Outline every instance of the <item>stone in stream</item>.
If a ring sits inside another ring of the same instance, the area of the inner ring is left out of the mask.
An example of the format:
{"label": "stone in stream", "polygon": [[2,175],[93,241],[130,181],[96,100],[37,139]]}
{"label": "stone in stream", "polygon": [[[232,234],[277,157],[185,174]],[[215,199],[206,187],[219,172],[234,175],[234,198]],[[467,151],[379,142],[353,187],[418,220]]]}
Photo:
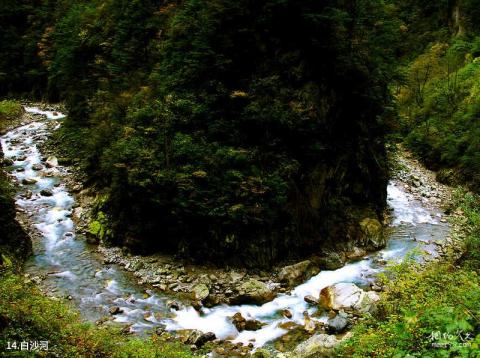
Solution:
{"label": "stone in stream", "polygon": [[169,309],[178,310],[180,309],[180,305],[176,302],[171,300],[166,302],[166,305]]}
{"label": "stone in stream", "polygon": [[50,168],[58,166],[58,159],[54,156],[49,156],[45,162],[47,168]]}
{"label": "stone in stream", "polygon": [[293,316],[290,310],[286,309],[282,311],[282,315],[285,317],[290,319]]}
{"label": "stone in stream", "polygon": [[231,304],[262,304],[271,301],[274,297],[274,292],[269,288],[267,284],[258,280],[253,279],[249,279],[241,284],[237,289],[238,293],[231,298],[230,301]]}
{"label": "stone in stream", "polygon": [[33,178],[25,178],[22,180],[22,184],[27,185],[32,185],[38,182],[37,181],[37,180]]}
{"label": "stone in stream", "polygon": [[308,295],[304,297],[304,301],[312,305],[317,305],[318,303],[317,299],[311,295]]}
{"label": "stone in stream", "polygon": [[320,293],[319,302],[321,308],[328,309],[339,310],[343,309],[359,313],[373,312],[376,308],[376,303],[380,298],[378,294],[372,291],[366,292],[354,284],[352,283],[337,283],[337,284],[323,288]]}
{"label": "stone in stream", "polygon": [[265,324],[257,320],[248,320],[244,318],[240,312],[236,312],[232,318],[232,322],[239,332],[241,332],[245,330],[250,331],[255,331],[261,329]]}
{"label": "stone in stream", "polygon": [[53,195],[52,191],[48,189],[44,189],[40,191],[40,194],[43,196],[49,197]]}
{"label": "stone in stream", "polygon": [[123,311],[120,307],[116,306],[112,306],[109,310],[109,312],[111,315],[115,315],[118,314],[123,313]]}
{"label": "stone in stream", "polygon": [[34,164],[33,163],[32,168],[34,171],[39,171],[43,169],[43,166],[41,164],[37,163],[38,164]]}
{"label": "stone in stream", "polygon": [[199,301],[195,300],[194,302],[193,300],[191,304],[192,306],[196,311],[201,312],[201,311],[203,307],[202,303],[200,302],[202,301]]}

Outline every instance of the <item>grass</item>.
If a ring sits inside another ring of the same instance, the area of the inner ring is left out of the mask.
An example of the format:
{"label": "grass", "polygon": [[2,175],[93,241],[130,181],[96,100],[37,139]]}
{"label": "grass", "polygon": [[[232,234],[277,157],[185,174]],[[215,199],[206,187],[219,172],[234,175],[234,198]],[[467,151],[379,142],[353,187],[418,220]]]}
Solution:
{"label": "grass", "polygon": [[374,316],[364,317],[364,321],[354,328],[353,337],[337,350],[337,356],[363,357],[480,357],[480,202],[479,197],[468,192],[457,196],[457,207],[465,213],[465,219],[453,225],[461,225],[461,230],[455,230],[464,240],[463,255],[459,260],[447,259],[443,264],[433,263],[422,269],[414,260],[409,260],[392,268],[383,278],[386,283],[386,290],[377,312]]}
{"label": "grass", "polygon": [[91,324],[82,322],[78,314],[74,312],[65,304],[46,297],[32,284],[26,284],[23,277],[9,271],[3,273],[0,277],[0,356],[4,353],[8,356],[30,357],[34,355],[25,351],[6,351],[7,342],[17,342],[18,347],[22,341],[48,341],[49,350],[36,352],[35,357],[49,357],[53,356],[62,357],[149,357],[184,358],[193,357],[188,347],[179,343],[164,341],[161,336],[153,335],[149,338],[143,339],[123,335],[118,329],[111,327],[98,327]]}
{"label": "grass", "polygon": [[18,116],[22,114],[23,110],[23,109],[20,103],[16,101],[10,100],[4,100],[0,101],[0,120],[5,120],[17,118]]}

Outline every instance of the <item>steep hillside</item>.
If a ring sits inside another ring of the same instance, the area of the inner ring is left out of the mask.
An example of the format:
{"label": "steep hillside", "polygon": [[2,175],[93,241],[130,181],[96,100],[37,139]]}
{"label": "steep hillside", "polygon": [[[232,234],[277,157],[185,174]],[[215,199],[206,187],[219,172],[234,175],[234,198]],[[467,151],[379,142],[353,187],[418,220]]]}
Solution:
{"label": "steep hillside", "polygon": [[110,1],[41,3],[31,14],[33,34],[24,36],[25,46],[37,46],[41,68],[48,72],[47,94],[65,100],[69,110],[69,120],[63,131],[62,144],[70,143],[70,156],[84,166],[90,182],[101,194],[97,204],[98,224],[104,227],[102,239],[139,251],[156,250],[177,252],[203,259],[224,260],[250,265],[268,265],[280,259],[305,255],[335,242],[364,241],[359,223],[364,218],[380,219],[385,203],[388,176],[384,146],[385,119],[391,116],[389,85],[393,51],[385,50],[395,37],[396,22],[391,20],[388,7],[377,1],[336,1],[268,2],[241,1],[205,2],[189,1]]}

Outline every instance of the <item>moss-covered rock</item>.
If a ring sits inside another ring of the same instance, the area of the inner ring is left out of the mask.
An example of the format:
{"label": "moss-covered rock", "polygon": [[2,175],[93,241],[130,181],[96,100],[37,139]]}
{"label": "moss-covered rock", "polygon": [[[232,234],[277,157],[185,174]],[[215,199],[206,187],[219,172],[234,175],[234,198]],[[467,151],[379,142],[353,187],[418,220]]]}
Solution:
{"label": "moss-covered rock", "polygon": [[361,239],[363,243],[367,248],[375,250],[386,246],[386,237],[384,236],[382,224],[377,219],[371,218],[365,218],[359,223],[362,235]]}

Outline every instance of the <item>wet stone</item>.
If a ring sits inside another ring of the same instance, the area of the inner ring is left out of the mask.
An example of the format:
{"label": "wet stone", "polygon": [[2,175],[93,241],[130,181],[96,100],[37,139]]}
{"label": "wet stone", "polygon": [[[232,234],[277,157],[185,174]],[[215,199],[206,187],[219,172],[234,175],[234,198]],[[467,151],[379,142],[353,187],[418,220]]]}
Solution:
{"label": "wet stone", "polygon": [[40,194],[43,196],[49,197],[53,195],[52,191],[47,189],[44,189],[40,191]]}
{"label": "wet stone", "polygon": [[118,314],[123,313],[123,311],[120,307],[116,306],[112,306],[109,310],[109,312],[111,315],[115,315]]}

